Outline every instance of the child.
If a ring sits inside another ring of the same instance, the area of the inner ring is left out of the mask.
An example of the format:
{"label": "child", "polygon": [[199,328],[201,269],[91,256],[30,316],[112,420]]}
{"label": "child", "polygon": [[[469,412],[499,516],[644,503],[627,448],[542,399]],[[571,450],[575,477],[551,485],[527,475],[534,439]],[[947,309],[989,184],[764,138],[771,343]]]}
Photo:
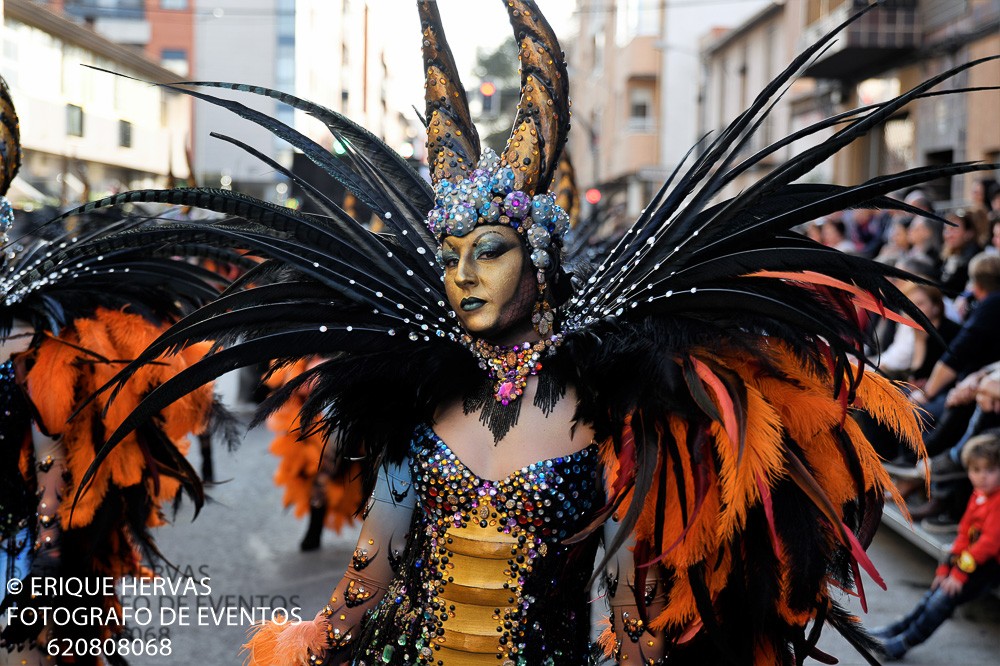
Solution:
{"label": "child", "polygon": [[963,448],[961,458],[973,487],[973,493],[959,524],[958,534],[951,550],[950,562],[939,566],[930,589],[911,613],[890,626],[872,631],[872,635],[882,640],[884,656],[891,660],[899,659],[911,648],[925,641],[952,613],[956,607],[979,596],[1000,581],[1000,429],[993,429],[969,440]]}

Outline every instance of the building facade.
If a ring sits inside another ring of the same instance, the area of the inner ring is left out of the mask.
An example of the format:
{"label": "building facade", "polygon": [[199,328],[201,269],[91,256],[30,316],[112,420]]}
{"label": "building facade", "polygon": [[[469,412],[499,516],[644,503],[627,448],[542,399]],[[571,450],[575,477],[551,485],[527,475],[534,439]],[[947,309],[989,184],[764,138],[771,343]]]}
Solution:
{"label": "building facade", "polygon": [[[848,29],[844,39],[805,73],[827,81],[827,94],[846,108],[869,103],[898,90],[904,90],[947,69],[985,56],[1000,54],[1000,0],[895,0],[882,10],[870,13]],[[917,100],[839,158],[835,166],[837,179],[844,182],[866,178],[894,169],[975,160],[997,161],[1000,156],[1000,125],[995,110],[1000,107],[1000,92],[993,90],[964,95],[935,96]],[[808,4],[806,15],[800,18],[804,41],[840,21],[856,8],[856,2],[828,0]],[[926,188],[932,201],[940,208],[968,205],[973,182],[983,175],[938,180]],[[1000,64],[994,61],[969,69],[939,86],[937,90],[1000,85]]]}
{"label": "building facade", "polygon": [[612,225],[633,221],[699,138],[698,102],[699,90],[699,38],[724,16],[738,20],[769,4],[766,0],[709,3],[671,2],[660,0],[589,0],[577,2],[577,33],[567,44],[573,100],[573,130],[570,134],[570,151],[581,187],[599,189],[605,214],[616,219]]}
{"label": "building facade", "polygon": [[[750,106],[761,90],[786,67],[791,58],[785,18],[785,3],[772,2],[738,26],[730,29],[716,28],[702,38],[702,67],[699,79],[698,112],[698,134],[710,141],[744,110]],[[744,149],[744,155],[749,156],[792,131],[792,109],[797,98],[812,93],[812,81],[798,81],[776,103]],[[790,155],[787,148],[783,148],[759,164],[757,168],[741,175],[722,192],[722,196],[733,196]]]}
{"label": "building facade", "polygon": [[[775,119],[794,131],[835,113],[886,100],[949,68],[1000,52],[1000,0],[890,0],[848,26],[831,46],[805,69],[802,76],[775,111]],[[967,94],[934,96],[916,100],[803,178],[843,184],[856,183],[881,174],[920,166],[978,160],[997,162],[1000,157],[1000,125],[996,111],[1000,106],[1000,91],[990,90]],[[702,106],[699,113],[707,128],[720,127],[747,104],[730,64],[740,54],[768,48],[774,38],[756,28],[759,16],[731,30],[707,36],[703,48]],[[780,68],[805,47],[869,3],[858,0],[805,0],[776,3],[769,11],[772,30],[781,32],[785,53],[775,60]],[[969,205],[974,182],[985,174],[936,180],[923,189],[938,209]],[[975,66],[938,86],[936,90],[1000,85],[1000,63],[994,61]],[[799,152],[829,135],[829,131],[791,148]]]}
{"label": "building facade", "polygon": [[[391,71],[384,53],[384,22],[398,20],[398,15],[385,11],[388,1],[384,0],[46,0],[41,3],[122,45],[139,50],[183,80],[228,81],[252,84],[292,93],[342,113],[365,126],[404,154],[413,152],[418,133],[389,101]],[[287,167],[296,161],[294,149],[265,130],[213,105],[198,100],[193,106],[192,133],[188,140],[188,153],[197,184],[237,189],[279,203],[291,192],[286,178],[239,148],[211,136],[212,131],[241,139]],[[315,120],[269,98],[241,98],[243,102],[303,132],[328,149],[335,149],[328,130]]]}
{"label": "building facade", "polygon": [[573,129],[570,133],[569,151],[580,187],[598,189],[602,196],[602,205],[617,224],[636,214],[655,191],[657,178],[643,171],[660,165],[659,125],[662,81],[660,55],[656,45],[663,30],[663,14],[657,3],[608,0],[593,0],[584,7],[578,4],[579,21],[569,54],[571,93],[573,101]]}
{"label": "building facade", "polygon": [[174,80],[176,74],[146,59],[141,53],[115,43],[35,3],[24,0],[4,0],[1,69],[11,87],[20,118],[24,161],[12,198],[29,206],[41,202],[67,204],[82,202],[121,189],[168,186],[189,176],[184,146],[190,132],[190,101],[179,95],[137,81],[84,67],[97,67],[148,81],[163,82]]}

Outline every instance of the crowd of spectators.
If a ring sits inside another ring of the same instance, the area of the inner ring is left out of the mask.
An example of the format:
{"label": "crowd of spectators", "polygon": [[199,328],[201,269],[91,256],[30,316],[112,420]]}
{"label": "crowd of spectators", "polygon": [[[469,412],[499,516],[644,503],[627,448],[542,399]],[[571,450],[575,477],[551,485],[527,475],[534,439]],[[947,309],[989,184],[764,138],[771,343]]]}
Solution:
{"label": "crowd of spectators", "polygon": [[[927,466],[874,422],[861,423],[909,502],[911,517],[929,531],[946,534],[954,530],[972,491],[961,462],[961,451],[970,438],[1000,424],[1000,183],[987,179],[974,183],[971,206],[936,211],[924,190],[907,191],[902,198],[909,205],[946,219],[950,224],[944,225],[936,218],[898,211],[850,210],[816,221],[803,231],[817,241],[846,252],[870,257],[933,281],[938,286],[901,282],[899,286],[937,328],[937,336],[883,319],[872,323],[872,356],[883,374],[905,382],[912,402],[925,422],[924,442],[931,460]],[[930,497],[926,496],[926,469],[930,468],[932,483]]]}

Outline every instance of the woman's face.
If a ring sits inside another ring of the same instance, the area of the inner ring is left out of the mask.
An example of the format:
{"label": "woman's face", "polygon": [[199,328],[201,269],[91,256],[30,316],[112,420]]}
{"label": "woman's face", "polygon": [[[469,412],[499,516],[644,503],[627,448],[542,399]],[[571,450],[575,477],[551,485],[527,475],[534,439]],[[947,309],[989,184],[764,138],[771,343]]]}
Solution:
{"label": "woman's face", "polygon": [[523,336],[531,330],[530,317],[537,298],[537,285],[533,267],[527,257],[525,247],[516,231],[507,225],[483,225],[462,237],[448,236],[443,241],[441,254],[445,273],[444,277],[446,295],[462,326],[470,334],[496,342],[506,343],[506,333]]}
{"label": "woman's face", "polygon": [[992,234],[992,243],[993,247],[1000,251],[1000,222],[993,223]]}
{"label": "woman's face", "polygon": [[914,289],[910,297],[911,302],[932,322],[937,324],[940,319],[941,313],[939,308],[935,302],[921,289]]}
{"label": "woman's face", "polygon": [[924,218],[919,217],[913,219],[909,227],[908,234],[908,238],[910,245],[920,248],[924,246],[930,242],[932,237],[932,231]]}
{"label": "woman's face", "polygon": [[905,250],[909,248],[908,233],[906,226],[901,222],[893,222],[890,232],[890,243],[894,246]]}
{"label": "woman's face", "polygon": [[959,250],[974,239],[974,233],[967,223],[965,218],[950,214],[945,217],[948,221],[953,222],[955,226],[945,226],[942,232],[945,247],[955,251]]}

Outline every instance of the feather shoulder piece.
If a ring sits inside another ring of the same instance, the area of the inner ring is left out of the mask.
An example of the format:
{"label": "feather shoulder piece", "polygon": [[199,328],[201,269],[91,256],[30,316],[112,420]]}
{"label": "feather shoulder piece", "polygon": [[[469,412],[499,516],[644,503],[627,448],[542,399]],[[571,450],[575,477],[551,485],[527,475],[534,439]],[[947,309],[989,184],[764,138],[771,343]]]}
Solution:
{"label": "feather shoulder piece", "polygon": [[[895,493],[878,456],[852,417],[866,411],[923,456],[919,425],[900,388],[866,368],[864,324],[871,313],[932,330],[932,326],[889,280],[895,278],[919,280],[892,268],[827,248],[792,231],[795,225],[851,207],[910,209],[886,195],[930,178],[997,167],[973,163],[921,168],[875,178],[854,187],[797,184],[795,180],[913,100],[933,93],[934,86],[991,57],[937,75],[896,98],[823,120],[746,157],[745,147],[798,70],[830,43],[835,31],[804,51],[731,125],[705,146],[688,170],[676,172],[621,240],[603,254],[564,308],[563,371],[574,377],[581,400],[578,413],[605,437],[609,503],[594,524],[613,518],[623,523],[608,552],[634,541],[636,602],[641,610],[644,581],[656,582],[667,598],[662,611],[641,619],[668,640],[669,654],[713,663],[795,664],[808,657],[829,659],[814,647],[824,622],[833,626],[873,662],[871,642],[830,591],[848,589],[865,601],[861,571],[883,584],[864,551],[878,524],[885,492]],[[716,201],[723,187],[783,146],[831,126],[838,128],[831,138],[786,161],[733,199]]]}

